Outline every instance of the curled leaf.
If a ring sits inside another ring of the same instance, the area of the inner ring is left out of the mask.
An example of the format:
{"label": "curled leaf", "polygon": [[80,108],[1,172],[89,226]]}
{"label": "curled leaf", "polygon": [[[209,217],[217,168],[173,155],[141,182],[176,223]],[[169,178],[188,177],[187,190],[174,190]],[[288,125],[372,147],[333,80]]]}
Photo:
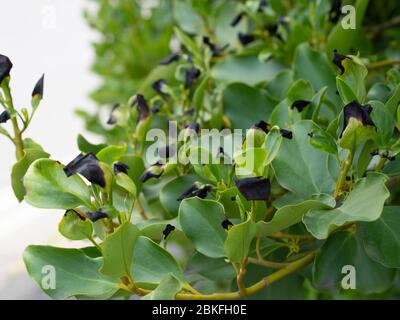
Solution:
{"label": "curled leaf", "polygon": [[235,183],[242,195],[248,200],[267,200],[269,196],[271,187],[269,179],[260,177],[251,177],[239,179],[235,178]]}
{"label": "curled leaf", "polygon": [[79,173],[92,183],[100,186],[104,188],[106,184],[105,180],[105,176],[103,171],[99,164],[99,161],[93,153],[89,153],[85,155],[81,153],[74,159],[64,167],[65,174],[69,177],[75,174]]}

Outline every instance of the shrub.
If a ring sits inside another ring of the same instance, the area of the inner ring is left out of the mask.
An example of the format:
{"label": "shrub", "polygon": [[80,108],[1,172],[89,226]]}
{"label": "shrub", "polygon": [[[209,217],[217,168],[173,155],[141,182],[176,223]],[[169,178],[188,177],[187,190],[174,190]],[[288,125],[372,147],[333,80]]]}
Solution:
{"label": "shrub", "polygon": [[[356,29],[343,29],[340,1],[263,1],[177,1],[170,2],[174,19],[168,22],[180,43],[180,50],[167,57],[144,78],[142,72],[129,79],[137,91],[123,103],[125,89],[106,94],[99,102],[116,102],[106,122],[96,116],[88,120],[89,128],[102,135],[107,143],[94,145],[79,134],[77,143],[81,153],[66,166],[54,160],[35,142],[22,136],[43,96],[43,77],[32,92],[32,111],[14,109],[9,84],[12,64],[6,56],[0,56],[1,103],[5,108],[0,122],[12,122],[13,136],[2,127],[0,132],[15,143],[17,160],[12,171],[12,184],[17,198],[39,208],[66,210],[59,224],[59,233],[71,240],[89,240],[90,247],[71,249],[34,245],[25,250],[24,259],[29,275],[53,298],[126,298],[136,295],[151,299],[330,298],[397,298],[396,274],[400,264],[398,227],[400,223],[399,182],[400,74],[398,65],[398,32],[389,28],[398,23],[398,17],[386,17],[391,21],[377,26],[364,22],[373,11],[366,0],[359,0],[354,4],[357,14]],[[133,55],[145,56],[152,44],[136,45]],[[123,50],[129,46],[117,40],[117,45],[107,44],[105,50]],[[113,10],[101,12],[97,25],[103,27],[101,22]],[[154,26],[152,18],[144,27],[143,35]],[[42,269],[55,271],[54,281]],[[115,30],[125,29],[121,18]]]}

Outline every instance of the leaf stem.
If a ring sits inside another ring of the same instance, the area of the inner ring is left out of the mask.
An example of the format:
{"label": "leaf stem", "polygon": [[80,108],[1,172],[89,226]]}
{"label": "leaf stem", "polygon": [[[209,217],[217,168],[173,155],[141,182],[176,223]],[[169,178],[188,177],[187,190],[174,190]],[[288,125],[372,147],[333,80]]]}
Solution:
{"label": "leaf stem", "polygon": [[381,68],[396,64],[400,64],[400,59],[386,59],[388,60],[384,60],[376,62],[371,63],[367,65],[367,67],[369,70]]}
{"label": "leaf stem", "polygon": [[340,177],[336,185],[334,196],[334,197],[336,201],[339,197],[341,193],[343,187],[345,183],[347,175],[348,172],[351,167],[353,160],[353,152],[349,150],[349,154],[347,158],[343,163]]}
{"label": "leaf stem", "polygon": [[265,267],[270,268],[277,269],[281,269],[291,264],[289,263],[285,263],[269,261],[264,259],[248,257],[248,262],[254,264]]}
{"label": "leaf stem", "polygon": [[[195,294],[179,293],[174,297],[178,300],[235,300],[243,298],[243,297],[252,295],[258,292],[268,286],[303,268],[314,260],[316,252],[311,252],[306,256],[271,274],[263,278],[252,286],[245,288],[245,293],[243,296],[239,291],[226,293],[202,294]],[[150,290],[142,289],[136,286],[132,280],[126,277],[122,278],[123,284],[120,285],[121,289],[125,290],[138,295],[143,296],[151,292]]]}

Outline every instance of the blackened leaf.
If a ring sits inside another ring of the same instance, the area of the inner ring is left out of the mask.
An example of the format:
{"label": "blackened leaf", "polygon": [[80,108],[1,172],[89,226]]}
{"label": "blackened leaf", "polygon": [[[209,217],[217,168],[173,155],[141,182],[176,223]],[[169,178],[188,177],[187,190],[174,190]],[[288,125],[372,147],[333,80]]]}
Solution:
{"label": "blackened leaf", "polygon": [[239,32],[238,35],[239,40],[243,46],[245,46],[249,44],[255,40],[255,36],[252,34],[246,34]]}
{"label": "blackened leaf", "polygon": [[10,118],[10,113],[7,110],[3,111],[0,115],[0,123],[6,123]]}
{"label": "blackened leaf", "polygon": [[164,166],[161,162],[157,162],[151,166],[141,175],[140,179],[142,182],[146,182],[148,180],[152,178],[156,178],[158,179],[163,174],[164,170]]}
{"label": "blackened leaf", "polygon": [[149,116],[149,108],[147,102],[142,94],[138,94],[136,98],[138,106],[139,116],[139,121],[141,121],[145,119]]}
{"label": "blackened leaf", "polygon": [[195,183],[185,191],[177,198],[177,201],[182,201],[182,200],[187,198],[196,197],[196,196],[202,199],[204,199],[206,198],[209,191],[211,191],[212,187],[208,185],[201,186],[197,183]]}
{"label": "blackened leaf", "polygon": [[161,95],[165,95],[166,94],[163,90],[163,86],[166,85],[166,81],[164,79],[160,79],[156,81],[152,84],[152,87],[157,93]]}
{"label": "blackened leaf", "polygon": [[241,12],[235,16],[230,23],[231,26],[234,27],[238,25],[242,19],[245,13],[243,12]]}
{"label": "blackened leaf", "polygon": [[164,239],[165,240],[171,232],[175,230],[175,226],[171,225],[172,224],[167,224],[163,231]]}
{"label": "blackened leaf", "polygon": [[185,84],[184,82],[185,89],[187,89],[193,86],[195,80],[199,77],[201,73],[200,70],[193,66],[187,70],[186,69],[185,80]]}
{"label": "blackened leaf", "polygon": [[221,225],[225,230],[229,230],[230,227],[234,225],[233,224],[226,216],[225,218],[222,222]]}
{"label": "blackened leaf", "polygon": [[87,215],[89,219],[93,222],[95,222],[101,219],[108,218],[108,215],[105,213],[101,211],[96,211],[94,212],[87,212]]}
{"label": "blackened leaf", "polygon": [[248,200],[267,200],[269,196],[270,192],[270,183],[269,179],[260,177],[252,177],[248,178],[239,179],[235,178],[235,183],[242,195]]}
{"label": "blackened leaf", "polygon": [[117,118],[116,118],[114,113],[116,109],[118,109],[120,106],[120,104],[116,103],[118,104],[114,104],[110,113],[109,119],[107,120],[107,124],[112,125],[117,123]]}
{"label": "blackened leaf", "polygon": [[179,60],[180,58],[180,54],[178,53],[174,53],[169,56],[165,58],[158,63],[161,65],[166,65],[171,64],[171,63]]}
{"label": "blackened leaf", "polygon": [[258,12],[262,12],[266,7],[268,5],[268,1],[266,0],[260,0],[258,8]]}
{"label": "blackened leaf", "polygon": [[282,136],[283,137],[287,139],[291,139],[293,138],[293,134],[292,131],[287,130],[283,129],[278,130],[280,131],[280,133]]}
{"label": "blackened leaf", "polygon": [[292,109],[296,108],[299,112],[302,112],[304,108],[308,106],[310,103],[310,101],[302,100],[297,100],[292,103],[291,108]]}
{"label": "blackened leaf", "polygon": [[332,62],[341,70],[340,76],[341,75],[345,72],[345,69],[342,63],[343,60],[346,59],[350,59],[351,61],[351,57],[349,57],[345,55],[340,54],[335,48],[334,50],[333,58]]}
{"label": "blackened leaf", "polygon": [[99,161],[93,153],[88,153],[85,157],[82,153],[64,167],[64,171],[68,177],[74,174],[79,173],[92,183],[100,186],[104,188],[106,183],[105,181],[105,177],[104,173],[99,164]]}
{"label": "blackened leaf", "polygon": [[341,14],[341,10],[342,2],[341,0],[331,0],[332,4],[329,13],[329,21],[331,21],[333,23],[337,23],[339,19]]}
{"label": "blackened leaf", "polygon": [[198,133],[200,129],[200,125],[198,123],[194,122],[191,122],[187,124],[185,128],[191,130],[196,131],[194,132]]}
{"label": "blackened leaf", "polygon": [[269,131],[270,125],[264,121],[262,120],[257,123],[253,125],[252,125],[251,129],[252,128],[260,129],[266,133],[270,132]]}
{"label": "blackened leaf", "polygon": [[274,24],[269,26],[268,25],[267,29],[271,37],[274,37],[282,41],[283,41],[283,40],[282,36],[278,33],[278,24]]}
{"label": "blackened leaf", "polygon": [[11,70],[13,65],[9,58],[6,56],[0,54],[0,85],[6,77],[9,76]]}
{"label": "blackened leaf", "polygon": [[128,170],[129,168],[125,163],[119,162],[117,162],[113,164],[114,174],[117,175],[120,173],[123,173],[128,174]]}
{"label": "blackened leaf", "polygon": [[32,93],[32,97],[36,96],[37,94],[41,99],[43,98],[44,82],[44,73],[39,80],[37,82],[34,88]]}
{"label": "blackened leaf", "polygon": [[211,41],[209,38],[210,37],[205,36],[204,38],[203,36],[203,41],[206,46],[210,49],[213,54],[213,56],[219,56],[224,50],[228,48],[229,44],[226,45],[222,47],[218,47],[213,43]]}
{"label": "blackened leaf", "polygon": [[360,104],[356,101],[352,101],[344,107],[344,122],[342,130],[340,137],[342,137],[343,133],[347,126],[351,118],[354,118],[361,122],[364,126],[369,125],[376,127],[370,116],[370,115],[372,111],[372,106],[370,105],[362,105]]}

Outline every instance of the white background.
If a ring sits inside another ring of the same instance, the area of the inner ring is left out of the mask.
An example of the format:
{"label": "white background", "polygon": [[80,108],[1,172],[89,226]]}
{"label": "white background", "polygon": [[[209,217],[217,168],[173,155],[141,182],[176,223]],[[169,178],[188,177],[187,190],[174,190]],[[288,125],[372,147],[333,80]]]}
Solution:
{"label": "white background", "polygon": [[[82,107],[92,111],[94,107],[88,96],[91,90],[96,87],[98,80],[90,71],[90,65],[93,60],[93,52],[90,44],[97,37],[88,27],[82,15],[83,9],[92,3],[86,0],[0,0],[0,54],[10,57],[14,65],[12,72],[12,90],[16,107],[30,107],[30,100],[32,89],[42,73],[45,73],[44,99],[30,128],[26,134],[39,143],[56,159],[66,163],[78,153],[75,140],[78,133],[83,130],[83,123],[74,113],[75,108]],[[45,297],[26,274],[22,259],[22,252],[28,244],[47,244],[72,246],[57,235],[57,225],[63,212],[52,210],[42,210],[30,207],[25,204],[18,204],[10,188],[10,170],[15,160],[13,146],[4,136],[0,137],[0,299],[33,299]]]}

